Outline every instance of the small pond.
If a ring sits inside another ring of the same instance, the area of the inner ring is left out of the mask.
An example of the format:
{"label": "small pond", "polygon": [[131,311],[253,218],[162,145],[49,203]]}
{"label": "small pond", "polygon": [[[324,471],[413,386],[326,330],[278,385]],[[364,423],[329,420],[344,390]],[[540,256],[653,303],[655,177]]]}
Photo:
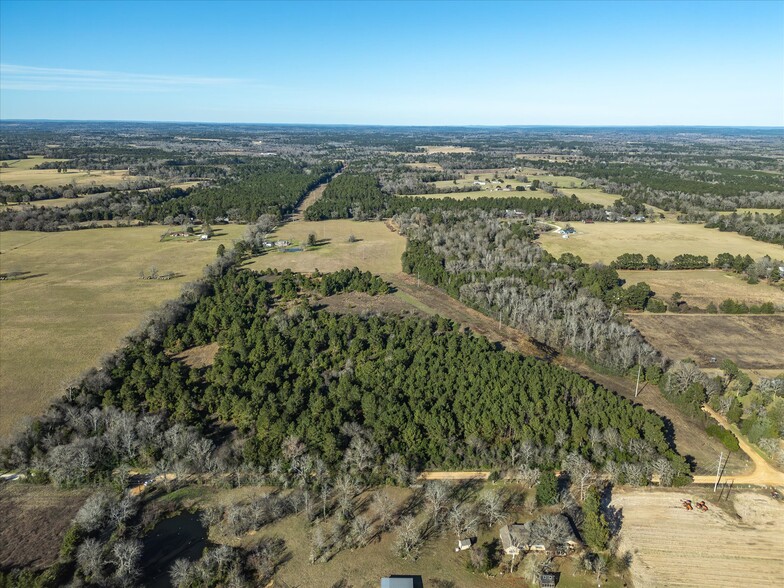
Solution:
{"label": "small pond", "polygon": [[143,552],[142,563],[143,569],[142,584],[149,588],[168,588],[172,586],[169,576],[169,571],[173,563],[178,559],[184,558],[194,562],[200,558],[204,548],[208,546],[207,535],[208,531],[201,521],[198,513],[185,512],[176,516],[164,520],[157,524],[143,539]]}

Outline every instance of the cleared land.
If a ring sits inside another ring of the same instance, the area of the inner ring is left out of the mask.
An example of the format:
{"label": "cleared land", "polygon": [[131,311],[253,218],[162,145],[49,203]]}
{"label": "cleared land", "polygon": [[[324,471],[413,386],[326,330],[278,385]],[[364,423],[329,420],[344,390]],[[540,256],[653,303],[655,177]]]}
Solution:
{"label": "cleared land", "polygon": [[576,195],[581,202],[592,204],[598,204],[604,206],[613,206],[611,205],[621,197],[619,195],[606,193],[597,188],[562,188],[562,190],[567,196]]}
{"label": "cleared land", "polygon": [[617,490],[614,495],[612,504],[623,513],[620,549],[632,553],[632,574],[635,586],[677,586],[706,587],[771,586],[784,576],[784,559],[782,555],[782,537],[784,533],[784,504],[764,495],[747,492],[736,494],[727,502],[732,515],[708,501],[709,512],[686,511],[679,502],[686,498],[710,501],[716,495],[708,491],[695,495],[682,491]]}
{"label": "cleared land", "polygon": [[[219,242],[230,248],[232,239],[241,236],[244,227],[229,225],[215,228],[216,236],[208,242],[159,241],[165,227],[157,226],[47,233],[12,231],[0,233],[0,270],[27,272],[24,279],[0,282],[0,436],[5,435],[21,425],[24,417],[40,414],[64,382],[74,378],[120,344],[124,335],[137,326],[145,314],[167,300],[177,296],[183,284],[200,276],[204,266],[214,259]],[[167,281],[139,280],[139,270],[147,273],[154,264],[160,272],[174,271],[178,277]]]}
{"label": "cleared land", "polygon": [[[610,206],[621,196],[606,193],[597,188],[581,187],[585,185],[585,181],[571,176],[554,176],[532,168],[525,168],[516,171],[514,175],[527,175],[529,182],[521,182],[514,179],[507,179],[502,176],[510,171],[505,170],[465,173],[461,179],[438,181],[432,183],[439,189],[474,186],[474,182],[479,181],[484,183],[478,191],[465,193],[441,194],[421,194],[416,196],[435,198],[451,197],[459,200],[469,198],[498,196],[503,197],[516,196],[514,197],[548,198],[552,196],[543,190],[529,191],[531,183],[534,179],[553,184],[570,197],[573,193],[581,202]],[[520,185],[527,189],[523,192],[519,192],[514,189]],[[511,186],[511,191],[503,191],[507,186]]]}
{"label": "cleared land", "polygon": [[64,186],[74,184],[78,186],[100,185],[115,186],[125,182],[143,179],[139,176],[129,176],[126,170],[86,170],[70,169],[64,173],[58,173],[57,169],[32,169],[33,166],[46,162],[66,161],[55,159],[48,159],[36,156],[27,159],[8,161],[8,168],[0,167],[0,183],[11,185],[23,185],[30,187],[37,185],[48,187]]}
{"label": "cleared land", "polygon": [[92,195],[86,196],[72,198],[59,198],[43,200],[40,200],[28,203],[24,203],[0,204],[0,210],[9,207],[13,208],[18,207],[63,207],[83,202],[92,197]]}
{"label": "cleared land", "polygon": [[467,147],[457,146],[442,145],[440,146],[418,146],[419,149],[423,149],[427,154],[448,153],[472,153],[475,151],[471,148]]}
{"label": "cleared land", "polygon": [[89,494],[91,490],[59,490],[51,486],[43,486],[13,482],[0,485],[0,569],[16,567],[28,567],[34,569],[43,569],[56,561],[63,537],[75,514]]}
{"label": "cleared land", "polygon": [[716,366],[709,360],[714,356],[719,364],[725,357],[732,360],[743,369],[784,370],[784,348],[781,344],[784,339],[784,315],[685,315],[673,314],[659,315],[646,313],[630,315],[631,322],[651,344],[674,360],[690,358],[702,367]]}
{"label": "cleared land", "polygon": [[[357,267],[363,270],[383,275],[401,271],[401,257],[406,245],[405,238],[389,230],[385,224],[379,221],[363,222],[348,220],[332,220],[328,221],[298,221],[282,225],[270,236],[270,240],[289,240],[292,244],[291,248],[304,250],[287,252],[279,251],[270,252],[253,259],[250,265],[253,269],[277,268],[281,269],[288,268],[294,271],[310,273],[317,269],[322,272],[330,272],[340,269]],[[312,233],[316,235],[319,245],[315,247],[306,247],[308,235]],[[352,243],[347,242],[350,235],[354,235],[356,241]]]}
{"label": "cleared land", "polygon": [[680,254],[708,255],[710,262],[720,253],[747,254],[756,260],[768,254],[772,258],[784,258],[784,247],[759,241],[734,233],[705,228],[701,225],[665,222],[659,223],[611,223],[602,222],[593,224],[573,223],[577,232],[566,239],[554,232],[543,234],[540,238],[541,245],[556,257],[565,252],[570,252],[580,256],[586,263],[600,262],[609,263],[624,253],[641,253],[645,256],[652,253],[663,260],[670,260]]}
{"label": "cleared land", "polygon": [[680,292],[687,303],[704,308],[711,301],[717,304],[726,299],[730,298],[752,304],[771,302],[778,306],[784,306],[784,289],[762,282],[752,286],[738,276],[721,270],[706,269],[700,270],[636,271],[628,270],[620,270],[618,275],[629,284],[646,282],[660,299],[669,299],[674,292]]}

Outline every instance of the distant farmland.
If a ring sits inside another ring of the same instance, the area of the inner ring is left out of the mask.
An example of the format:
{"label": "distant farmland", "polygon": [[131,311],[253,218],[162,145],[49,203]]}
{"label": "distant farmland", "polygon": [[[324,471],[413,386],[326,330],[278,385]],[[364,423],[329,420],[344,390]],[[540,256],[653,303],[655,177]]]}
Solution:
{"label": "distant farmland", "polygon": [[759,241],[731,232],[721,232],[717,229],[709,229],[697,224],[683,224],[675,222],[639,223],[616,223],[599,222],[592,224],[574,223],[577,233],[566,239],[554,232],[543,234],[540,238],[541,245],[556,257],[567,251],[580,256],[586,263],[599,262],[609,263],[624,253],[641,253],[645,256],[652,254],[664,260],[670,260],[677,255],[685,253],[708,256],[711,262],[720,253],[747,254],[756,259],[768,255],[774,258],[784,258],[784,247]]}
{"label": "distant farmland", "polygon": [[78,186],[100,185],[115,186],[125,182],[144,179],[140,176],[129,176],[126,170],[88,170],[69,169],[64,173],[58,173],[57,169],[31,169],[36,165],[46,162],[63,162],[67,160],[47,159],[39,156],[35,156],[27,159],[6,161],[8,168],[0,167],[0,183],[4,184],[31,187],[38,185],[49,187],[56,187],[74,184]]}
{"label": "distant farmland", "polygon": [[[401,257],[406,245],[405,238],[393,232],[382,222],[361,222],[350,220],[332,220],[319,222],[299,221],[282,225],[271,238],[291,241],[293,249],[305,250],[286,252],[276,251],[265,254],[254,259],[251,267],[255,269],[276,268],[310,273],[317,269],[323,272],[329,272],[345,268],[359,267],[360,269],[382,275],[401,272]],[[320,244],[313,248],[306,247],[307,239],[310,232],[315,235]],[[350,235],[354,235],[357,240],[351,244],[348,240]]]}
{"label": "distant farmland", "polygon": [[669,299],[674,292],[679,292],[688,304],[704,308],[710,301],[718,305],[721,301],[730,298],[750,304],[759,304],[772,301],[776,306],[784,308],[784,291],[779,287],[770,285],[764,282],[755,285],[749,284],[738,275],[715,269],[705,269],[703,270],[678,270],[656,271],[642,270],[638,271],[618,270],[619,276],[629,284],[646,282],[660,299]]}
{"label": "distant farmland", "polygon": [[[64,382],[74,378],[120,344],[123,336],[138,325],[145,314],[166,300],[176,297],[183,284],[200,276],[204,266],[214,259],[219,242],[230,248],[232,239],[241,236],[244,227],[229,225],[216,228],[216,237],[206,242],[158,241],[165,227],[157,226],[47,233],[12,231],[0,233],[0,263],[3,272],[28,272],[23,279],[0,282],[0,397],[0,436],[7,434],[25,417],[41,413]],[[154,264],[160,272],[173,271],[181,277],[165,281],[139,280],[141,269],[147,273]]]}

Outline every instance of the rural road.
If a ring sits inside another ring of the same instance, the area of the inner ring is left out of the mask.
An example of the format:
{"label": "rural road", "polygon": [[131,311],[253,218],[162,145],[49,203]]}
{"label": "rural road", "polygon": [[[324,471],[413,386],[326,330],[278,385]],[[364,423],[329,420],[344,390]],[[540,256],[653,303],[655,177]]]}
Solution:
{"label": "rural road", "polygon": [[333,179],[339,176],[343,172],[337,172],[326,182],[316,187],[308,193],[297,208],[291,215],[289,220],[293,222],[296,221],[300,221],[304,220],[304,212],[311,206],[322,196],[328,185]]}
{"label": "rural road", "polygon": [[448,480],[485,480],[489,478],[490,472],[488,471],[431,471],[421,473],[418,477],[419,480],[425,481]]}
{"label": "rural road", "polygon": [[[750,445],[740,436],[740,435],[736,435],[740,448],[754,463],[755,469],[750,473],[738,475],[722,475],[722,481],[737,484],[742,484],[784,487],[784,473],[774,468]],[[732,431],[731,426],[725,418],[707,406],[703,406],[703,410],[720,423],[723,428]],[[694,484],[715,483],[715,475],[694,475]]]}

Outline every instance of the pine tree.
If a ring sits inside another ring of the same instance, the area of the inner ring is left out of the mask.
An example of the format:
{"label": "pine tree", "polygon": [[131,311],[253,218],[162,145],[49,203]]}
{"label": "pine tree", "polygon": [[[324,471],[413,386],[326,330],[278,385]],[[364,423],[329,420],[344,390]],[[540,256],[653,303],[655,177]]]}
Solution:
{"label": "pine tree", "polygon": [[595,488],[590,488],[587,493],[582,509],[584,514],[583,537],[587,545],[595,551],[600,551],[606,549],[609,539],[609,526],[604,515],[601,511],[600,499],[599,494]]}
{"label": "pine tree", "polygon": [[545,470],[541,476],[536,491],[537,501],[539,505],[551,505],[557,502],[558,495],[557,480],[553,470]]}

